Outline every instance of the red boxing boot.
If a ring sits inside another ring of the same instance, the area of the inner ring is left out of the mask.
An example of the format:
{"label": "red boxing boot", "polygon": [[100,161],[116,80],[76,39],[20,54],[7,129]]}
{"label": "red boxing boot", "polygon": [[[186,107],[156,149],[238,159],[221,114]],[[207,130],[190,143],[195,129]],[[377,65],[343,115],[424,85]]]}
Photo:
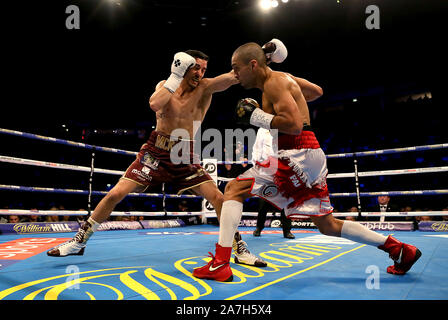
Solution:
{"label": "red boxing boot", "polygon": [[232,250],[232,247],[222,247],[218,244],[216,244],[216,256],[214,256],[209,252],[212,259],[208,264],[202,267],[194,269],[193,274],[194,277],[202,279],[209,279],[224,282],[231,282],[233,279],[233,274],[230,267],[229,263]]}
{"label": "red boxing boot", "polygon": [[379,246],[378,248],[388,253],[390,258],[394,261],[394,265],[387,268],[387,272],[393,274],[400,275],[404,275],[421,256],[421,251],[414,246],[407,244],[401,242],[389,235],[384,245]]}

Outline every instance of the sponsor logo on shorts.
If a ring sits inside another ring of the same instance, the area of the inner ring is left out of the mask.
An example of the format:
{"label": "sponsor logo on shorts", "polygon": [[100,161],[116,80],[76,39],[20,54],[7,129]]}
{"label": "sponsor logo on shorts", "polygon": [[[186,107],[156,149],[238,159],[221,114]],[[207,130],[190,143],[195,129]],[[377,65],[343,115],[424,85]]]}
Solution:
{"label": "sponsor logo on shorts", "polygon": [[152,180],[152,176],[149,176],[148,174],[136,169],[133,169],[131,172],[136,175],[139,179],[146,181],[150,181]]}
{"label": "sponsor logo on shorts", "polygon": [[295,174],[291,176],[290,175],[290,179],[295,187],[299,187],[301,184],[299,179]]}
{"label": "sponsor logo on shorts", "polygon": [[267,185],[269,186],[265,186],[261,192],[262,196],[265,197],[274,197],[278,194],[278,190],[277,186],[273,185]]}
{"label": "sponsor logo on shorts", "polygon": [[140,161],[145,167],[148,167],[154,170],[157,170],[160,160],[156,159],[148,152],[146,152],[143,156]]}
{"label": "sponsor logo on shorts", "polygon": [[319,212],[322,214],[328,214],[333,212],[333,207],[331,205],[329,200],[321,200],[320,203],[320,207]]}
{"label": "sponsor logo on shorts", "polygon": [[171,150],[173,146],[177,141],[170,140],[170,139],[164,136],[158,135],[156,139],[155,146],[163,150],[167,151],[171,151]]}

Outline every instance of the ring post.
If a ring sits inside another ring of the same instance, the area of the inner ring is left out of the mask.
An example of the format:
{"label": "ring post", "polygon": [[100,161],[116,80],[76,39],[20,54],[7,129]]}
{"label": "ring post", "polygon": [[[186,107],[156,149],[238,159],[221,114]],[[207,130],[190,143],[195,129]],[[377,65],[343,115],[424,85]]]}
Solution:
{"label": "ring post", "polygon": [[166,198],[165,187],[165,183],[162,183],[162,195],[163,193],[162,201],[162,205],[165,217],[167,216],[166,203]]}
{"label": "ring post", "polygon": [[[217,159],[203,159],[203,166],[204,170],[208,173],[215,183],[217,185],[218,185],[217,164]],[[206,223],[207,219],[206,218],[206,214],[209,213],[213,213],[215,209],[212,205],[208,200],[204,198],[202,204],[202,223]]]}
{"label": "ring post", "polygon": [[353,158],[354,162],[355,178],[355,185],[357,200],[358,215],[358,219],[362,218],[361,217],[362,208],[361,207],[361,203],[360,192],[359,181],[358,166],[356,154],[354,154]]}
{"label": "ring post", "polygon": [[89,180],[88,200],[87,208],[88,214],[86,218],[86,221],[91,215],[91,202],[92,190],[93,180],[94,168],[95,154],[95,150],[94,148],[91,157],[91,164]]}

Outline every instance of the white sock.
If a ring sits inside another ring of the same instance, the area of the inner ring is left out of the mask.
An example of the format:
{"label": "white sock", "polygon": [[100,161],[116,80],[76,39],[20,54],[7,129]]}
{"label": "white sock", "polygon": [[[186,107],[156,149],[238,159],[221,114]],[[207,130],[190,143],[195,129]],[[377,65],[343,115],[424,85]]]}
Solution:
{"label": "white sock", "polygon": [[377,247],[384,244],[387,238],[381,234],[370,230],[366,227],[359,223],[351,221],[345,220],[342,226],[341,237],[360,243],[371,245]]}
{"label": "white sock", "polygon": [[91,224],[91,228],[94,233],[98,228],[100,224],[101,223],[96,222],[92,217],[89,217],[87,221],[88,222]]}
{"label": "white sock", "polygon": [[93,218],[89,217],[87,221],[82,227],[83,230],[84,228],[85,233],[83,238],[82,243],[87,243],[87,242],[94,232],[96,232],[96,231],[100,225],[100,223],[96,222]]}
{"label": "white sock", "polygon": [[233,243],[234,237],[236,231],[242,216],[243,205],[241,202],[233,200],[228,200],[223,202],[221,213],[220,224],[219,239],[218,244],[224,247],[231,247]]}

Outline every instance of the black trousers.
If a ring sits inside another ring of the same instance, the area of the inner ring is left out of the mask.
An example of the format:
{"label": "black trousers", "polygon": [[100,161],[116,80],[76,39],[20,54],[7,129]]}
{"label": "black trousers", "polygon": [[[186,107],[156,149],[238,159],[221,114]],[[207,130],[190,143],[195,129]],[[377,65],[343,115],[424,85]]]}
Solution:
{"label": "black trousers", "polygon": [[[278,209],[274,207],[274,206],[267,202],[262,199],[260,199],[257,221],[257,229],[262,230],[263,230],[266,219],[267,213],[268,211],[277,212],[278,212]],[[284,212],[284,210],[281,210],[280,215],[280,219],[284,233],[289,232],[291,229],[291,220],[287,218]]]}

